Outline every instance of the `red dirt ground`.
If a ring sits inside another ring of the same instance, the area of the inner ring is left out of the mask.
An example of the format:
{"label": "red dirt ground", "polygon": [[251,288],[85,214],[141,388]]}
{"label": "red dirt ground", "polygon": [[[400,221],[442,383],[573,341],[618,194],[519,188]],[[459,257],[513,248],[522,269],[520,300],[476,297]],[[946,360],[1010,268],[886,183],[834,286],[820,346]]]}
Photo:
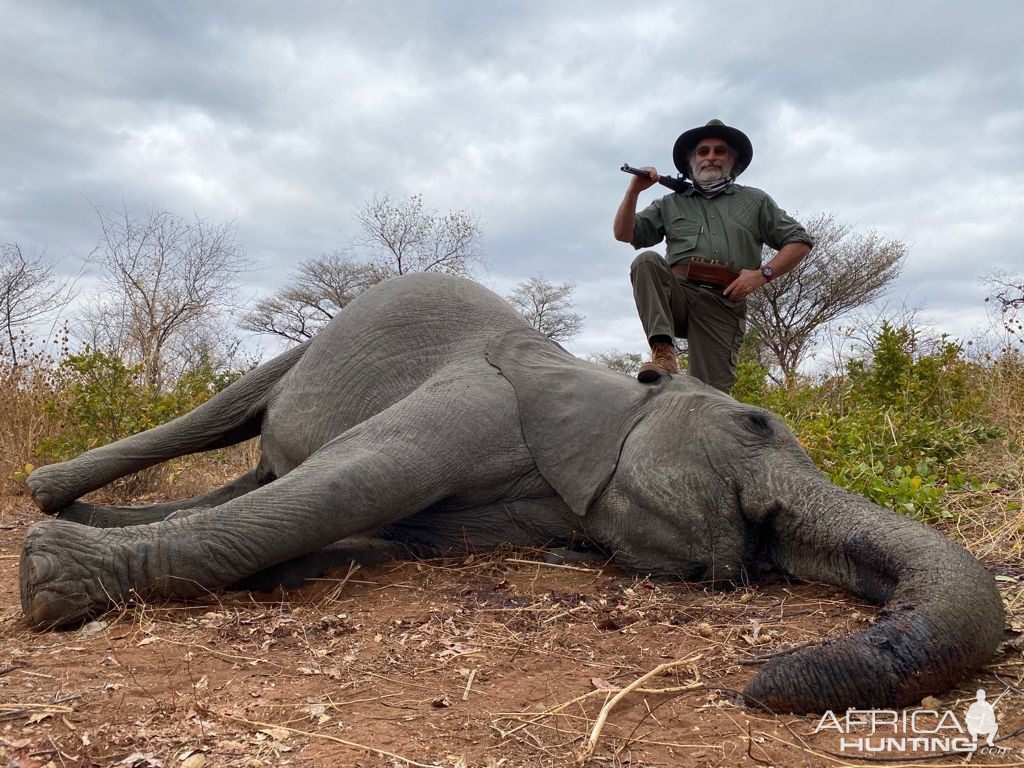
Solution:
{"label": "red dirt ground", "polygon": [[[133,605],[74,631],[35,633],[23,624],[18,597],[18,558],[26,529],[42,517],[23,498],[3,500],[0,526],[0,765],[21,768],[44,766],[176,766],[425,766],[507,768],[572,765],[611,689],[626,686],[664,663],[680,662],[612,707],[588,766],[794,766],[863,765],[834,729],[814,733],[821,718],[760,714],[737,705],[734,695],[757,670],[756,657],[865,627],[876,611],[829,587],[781,584],[724,594],[691,585],[640,581],[614,568],[553,567],[529,561],[536,553],[507,552],[459,561],[396,562],[343,573],[287,594],[223,593],[194,603]],[[963,717],[979,686],[994,696],[1014,684],[996,708],[1001,738],[1024,727],[1024,661],[1019,646],[1009,644],[989,668],[925,705]],[[1024,765],[1024,735],[1019,732],[998,745],[1011,751],[1001,756],[975,754],[972,765]],[[963,765],[963,755],[929,760],[919,754],[888,752],[869,764]],[[1020,585],[1007,579],[1007,600],[1020,605]]]}

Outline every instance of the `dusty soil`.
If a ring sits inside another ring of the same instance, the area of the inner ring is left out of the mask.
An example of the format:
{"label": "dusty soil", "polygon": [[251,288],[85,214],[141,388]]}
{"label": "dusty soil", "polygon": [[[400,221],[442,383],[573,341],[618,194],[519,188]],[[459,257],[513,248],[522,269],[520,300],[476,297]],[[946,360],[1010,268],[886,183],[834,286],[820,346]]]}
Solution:
{"label": "dusty soil", "polygon": [[[757,669],[757,658],[788,647],[862,629],[876,611],[829,587],[783,583],[724,594],[691,585],[642,581],[611,567],[551,567],[534,561],[539,554],[519,551],[453,561],[397,562],[340,573],[286,594],[223,593],[192,603],[131,605],[75,631],[34,633],[21,620],[17,587],[20,544],[29,525],[42,517],[23,499],[4,499],[0,514],[0,757],[2,766],[390,766],[567,766],[587,739],[608,697],[664,663],[676,664],[611,707],[589,766],[803,766],[863,764],[834,729],[814,733],[822,718],[762,714],[740,707],[734,696]],[[993,696],[1014,685],[996,708],[1005,755],[973,755],[977,765],[1024,765],[1024,657],[1010,642],[990,667],[925,706],[963,716],[980,686]],[[962,765],[963,756],[927,760],[919,753],[870,754],[877,764]],[[1018,626],[1024,596],[1015,573],[1001,581]]]}

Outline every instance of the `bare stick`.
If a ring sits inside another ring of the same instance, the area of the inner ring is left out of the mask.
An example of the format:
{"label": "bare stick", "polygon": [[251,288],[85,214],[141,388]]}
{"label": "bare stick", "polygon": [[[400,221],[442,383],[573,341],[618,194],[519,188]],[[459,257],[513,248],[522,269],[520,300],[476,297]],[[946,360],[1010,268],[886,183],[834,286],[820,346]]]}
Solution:
{"label": "bare stick", "polygon": [[741,665],[754,665],[763,663],[773,658],[790,654],[802,649],[816,644],[818,641],[808,641],[798,645],[782,649],[776,652],[761,655],[748,659],[740,659],[737,663]]}
{"label": "bare stick", "polygon": [[554,568],[592,573],[597,572],[599,568],[574,566],[555,563],[548,563],[543,561],[529,560],[514,558],[505,558],[505,562],[510,563],[537,566],[549,568]]}
{"label": "bare stick", "polygon": [[477,671],[476,667],[469,672],[468,680],[462,695],[462,700],[464,701],[468,700],[469,695],[472,684]]}
{"label": "bare stick", "polygon": [[217,715],[226,719],[264,728],[280,729],[299,735],[322,739],[372,753],[399,761],[414,768],[440,768],[435,764],[423,764],[397,754],[325,734],[302,730],[279,724],[256,721],[218,711]]}
{"label": "bare stick", "polygon": [[[662,664],[642,676],[629,685],[623,688],[614,696],[605,703],[598,716],[588,739],[580,749],[577,755],[576,764],[581,768],[586,765],[596,748],[603,728],[612,709],[622,699],[627,695],[642,686],[644,682],[671,669],[686,665],[693,665],[693,659],[686,659]],[[695,681],[682,689],[702,687],[702,683]]]}

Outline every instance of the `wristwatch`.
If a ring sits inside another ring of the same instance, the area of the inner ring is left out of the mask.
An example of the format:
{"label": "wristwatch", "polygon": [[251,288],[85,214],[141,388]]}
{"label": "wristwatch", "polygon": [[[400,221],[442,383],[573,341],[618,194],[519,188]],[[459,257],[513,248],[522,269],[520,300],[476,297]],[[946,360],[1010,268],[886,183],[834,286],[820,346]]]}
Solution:
{"label": "wristwatch", "polygon": [[767,282],[771,282],[775,275],[774,269],[770,266],[764,265],[766,266],[761,267],[760,271],[764,277]]}

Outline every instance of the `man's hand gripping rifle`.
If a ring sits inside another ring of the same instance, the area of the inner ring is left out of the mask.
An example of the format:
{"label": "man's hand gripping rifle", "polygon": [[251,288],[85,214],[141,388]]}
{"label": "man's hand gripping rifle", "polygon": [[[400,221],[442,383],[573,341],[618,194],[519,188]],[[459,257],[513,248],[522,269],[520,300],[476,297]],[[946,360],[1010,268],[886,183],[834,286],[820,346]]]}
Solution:
{"label": "man's hand gripping rifle", "polygon": [[[673,192],[682,193],[690,189],[692,185],[684,179],[664,176],[659,176],[658,183],[672,190]],[[623,164],[620,169],[621,171],[645,178],[650,178],[650,174],[642,169],[633,167],[628,164]]]}

